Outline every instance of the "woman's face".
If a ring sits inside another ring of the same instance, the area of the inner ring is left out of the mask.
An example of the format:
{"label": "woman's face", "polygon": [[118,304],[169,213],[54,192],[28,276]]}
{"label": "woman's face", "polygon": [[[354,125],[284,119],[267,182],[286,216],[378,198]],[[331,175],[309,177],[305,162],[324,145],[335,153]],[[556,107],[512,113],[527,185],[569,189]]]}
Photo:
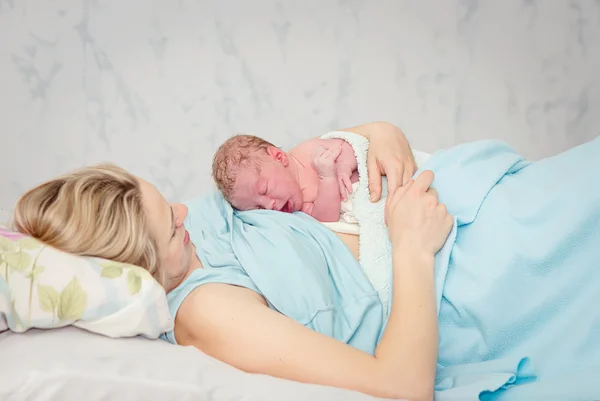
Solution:
{"label": "woman's face", "polygon": [[148,218],[151,232],[156,241],[161,262],[165,275],[165,281],[164,285],[166,292],[169,292],[180,284],[187,276],[193,263],[199,263],[195,253],[195,249],[190,240],[189,234],[185,229],[183,222],[187,215],[187,207],[182,204],[169,204],[153,185],[139,177],[144,204]]}

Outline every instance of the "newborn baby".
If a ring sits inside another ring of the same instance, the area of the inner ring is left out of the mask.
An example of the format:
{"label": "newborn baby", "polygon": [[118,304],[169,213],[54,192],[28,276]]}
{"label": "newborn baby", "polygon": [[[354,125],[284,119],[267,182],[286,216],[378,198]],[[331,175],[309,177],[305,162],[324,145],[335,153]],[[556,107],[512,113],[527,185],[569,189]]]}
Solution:
{"label": "newborn baby", "polygon": [[353,149],[347,142],[341,139],[311,139],[301,143],[289,151],[285,152],[264,139],[251,135],[236,135],[224,142],[215,153],[212,168],[212,174],[218,188],[233,207],[239,210],[265,209],[286,212],[302,211],[322,222],[337,222],[340,218],[342,201],[346,201],[354,183],[358,182],[357,162]]}

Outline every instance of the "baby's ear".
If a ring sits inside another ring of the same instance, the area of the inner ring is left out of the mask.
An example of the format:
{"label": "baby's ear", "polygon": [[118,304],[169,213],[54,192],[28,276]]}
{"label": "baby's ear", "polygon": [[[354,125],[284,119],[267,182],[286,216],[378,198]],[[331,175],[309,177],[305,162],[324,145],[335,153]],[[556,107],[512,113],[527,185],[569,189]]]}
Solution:
{"label": "baby's ear", "polygon": [[267,149],[267,152],[272,159],[279,162],[285,166],[283,167],[287,167],[288,163],[288,160],[287,155],[284,151],[277,147],[273,146],[269,146]]}

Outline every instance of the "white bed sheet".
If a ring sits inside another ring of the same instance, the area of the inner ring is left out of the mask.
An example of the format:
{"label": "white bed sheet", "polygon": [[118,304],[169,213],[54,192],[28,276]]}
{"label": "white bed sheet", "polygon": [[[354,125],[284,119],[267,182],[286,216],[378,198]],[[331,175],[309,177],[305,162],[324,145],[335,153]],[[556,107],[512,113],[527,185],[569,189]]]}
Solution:
{"label": "white bed sheet", "polygon": [[172,345],[161,340],[150,340],[143,337],[114,339],[95,334],[73,327],[50,330],[32,330],[24,334],[0,333],[0,400],[21,401],[98,401],[102,400],[121,401],[173,401],[177,400],[250,401],[301,400],[322,401],[371,401],[376,399],[356,392],[283,380],[264,375],[247,374],[208,356],[194,348]]}

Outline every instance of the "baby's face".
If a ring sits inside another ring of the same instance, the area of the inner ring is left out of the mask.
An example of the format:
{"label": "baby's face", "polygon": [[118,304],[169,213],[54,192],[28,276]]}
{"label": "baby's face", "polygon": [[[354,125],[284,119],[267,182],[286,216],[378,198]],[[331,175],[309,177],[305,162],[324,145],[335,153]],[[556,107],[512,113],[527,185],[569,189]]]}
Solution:
{"label": "baby's face", "polygon": [[261,209],[274,210],[291,213],[301,209],[303,201],[301,189],[298,183],[289,169],[285,168],[281,163],[273,160],[266,160],[262,165],[260,173],[252,168],[244,169],[238,176],[236,182],[236,187],[231,197],[231,202],[234,207],[239,210],[250,210]]}

